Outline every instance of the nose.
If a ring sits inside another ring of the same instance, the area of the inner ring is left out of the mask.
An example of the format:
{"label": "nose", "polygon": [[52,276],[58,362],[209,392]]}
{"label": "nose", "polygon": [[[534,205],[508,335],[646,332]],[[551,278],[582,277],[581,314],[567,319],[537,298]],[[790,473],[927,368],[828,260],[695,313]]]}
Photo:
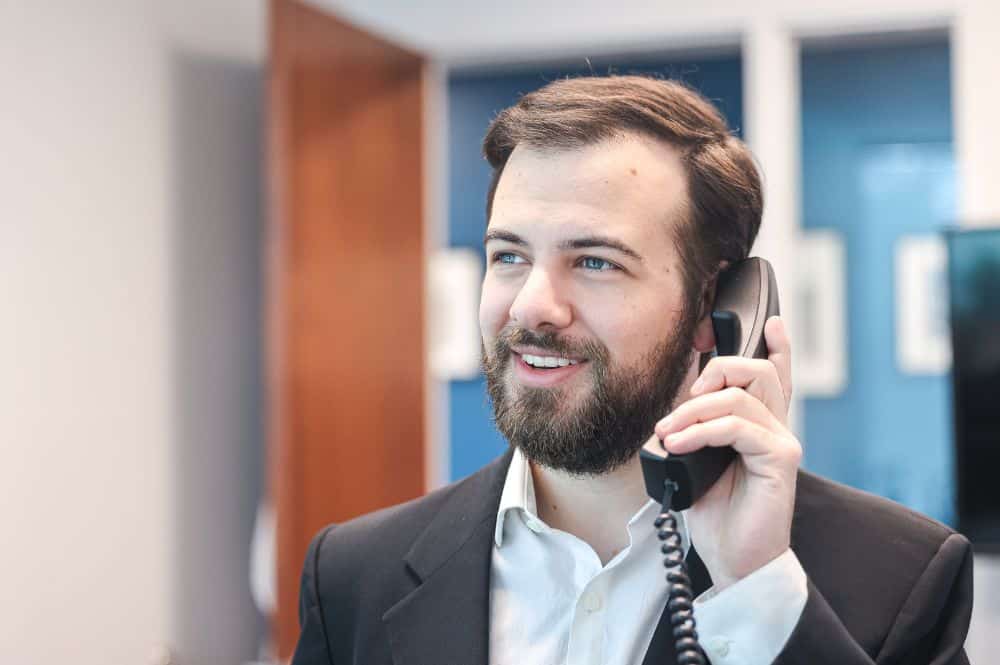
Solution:
{"label": "nose", "polygon": [[510,319],[524,328],[538,330],[545,328],[563,329],[572,322],[572,309],[563,290],[559,289],[556,281],[550,273],[536,266],[531,271],[526,280],[522,285],[509,310]]}

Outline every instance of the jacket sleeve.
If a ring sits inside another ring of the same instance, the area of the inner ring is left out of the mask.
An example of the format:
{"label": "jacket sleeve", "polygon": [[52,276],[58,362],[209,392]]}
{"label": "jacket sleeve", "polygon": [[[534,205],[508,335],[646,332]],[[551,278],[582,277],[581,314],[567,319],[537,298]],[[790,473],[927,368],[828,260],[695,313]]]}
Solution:
{"label": "jacket sleeve", "polygon": [[322,607],[318,595],[318,563],[323,540],[334,526],[330,525],[319,532],[312,540],[308,548],[301,577],[299,614],[300,634],[292,660],[290,665],[334,665],[330,653]]}
{"label": "jacket sleeve", "polygon": [[964,646],[971,617],[973,590],[971,545],[962,535],[953,534],[946,538],[910,592],[874,658],[854,640],[820,591],[808,580],[808,598],[800,620],[784,648],[775,661],[775,665],[790,665],[802,663],[821,665],[969,665]]}

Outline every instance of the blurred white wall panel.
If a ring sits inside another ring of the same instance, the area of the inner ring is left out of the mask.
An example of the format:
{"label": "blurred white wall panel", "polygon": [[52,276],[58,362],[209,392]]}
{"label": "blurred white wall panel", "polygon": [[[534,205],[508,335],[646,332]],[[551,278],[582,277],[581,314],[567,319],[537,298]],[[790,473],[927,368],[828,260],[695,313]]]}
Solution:
{"label": "blurred white wall panel", "polygon": [[[801,224],[800,213],[799,119],[800,115],[799,72],[799,52],[797,40],[784,26],[773,20],[762,18],[749,25],[743,41],[744,114],[745,136],[762,170],[765,206],[762,224],[752,253],[768,260],[774,268],[779,290],[781,313],[793,344],[800,334],[796,308],[798,267],[795,254]],[[793,431],[800,431],[800,396],[794,392],[789,409],[789,420]],[[793,351],[793,363],[798,363],[797,356]]]}
{"label": "blurred white wall panel", "polygon": [[434,372],[434,350],[439,341],[436,336],[435,328],[440,325],[435,313],[434,281],[436,273],[434,266],[438,253],[448,246],[448,106],[447,69],[439,63],[431,62],[424,66],[424,122],[425,142],[424,157],[425,225],[425,254],[428,267],[424,274],[426,299],[425,334],[429,369],[426,373],[425,462],[425,486],[428,491],[441,487],[449,482],[451,469],[450,440],[450,407],[448,379]]}
{"label": "blurred white wall panel", "polygon": [[[233,663],[255,649],[256,625],[246,626],[246,555],[256,479],[243,477],[256,453],[248,424],[256,418],[256,331],[251,329],[261,286],[253,281],[259,185],[256,181],[259,137],[246,135],[259,115],[254,96],[262,65],[263,3],[197,0],[172,3],[64,0],[44,3],[0,3],[0,142],[5,156],[0,162],[0,312],[0,520],[8,534],[0,551],[5,591],[0,598],[0,661],[29,665],[70,662],[85,665],[152,662],[169,646],[179,663]],[[209,613],[216,621],[198,626],[215,644],[194,637],[188,616],[205,618]],[[198,357],[212,360],[200,372],[193,368]]]}
{"label": "blurred white wall panel", "polygon": [[1000,4],[994,0],[965,0],[956,15],[952,37],[955,134],[960,187],[959,194],[960,223],[970,226],[994,226],[1000,224],[1000,168],[1000,122],[1000,87],[994,84],[1000,77],[1000,60],[997,56],[996,40],[1000,30]]}

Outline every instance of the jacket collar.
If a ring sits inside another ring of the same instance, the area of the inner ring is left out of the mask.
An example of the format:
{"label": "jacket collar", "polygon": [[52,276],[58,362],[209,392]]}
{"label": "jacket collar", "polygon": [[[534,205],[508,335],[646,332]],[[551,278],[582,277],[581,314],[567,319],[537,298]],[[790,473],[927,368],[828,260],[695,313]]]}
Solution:
{"label": "jacket collar", "polygon": [[488,665],[490,568],[493,543],[500,498],[511,456],[510,449],[504,455],[452,488],[435,516],[404,557],[404,561],[419,586],[389,609],[382,618],[387,625],[394,665],[420,665],[432,662],[444,665]]}

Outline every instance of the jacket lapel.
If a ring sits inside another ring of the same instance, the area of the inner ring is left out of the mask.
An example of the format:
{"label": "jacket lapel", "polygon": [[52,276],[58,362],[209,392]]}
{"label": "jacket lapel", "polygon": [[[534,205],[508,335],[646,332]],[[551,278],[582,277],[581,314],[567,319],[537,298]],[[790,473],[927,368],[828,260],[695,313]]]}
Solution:
{"label": "jacket lapel", "polygon": [[[676,665],[676,653],[673,641],[672,628],[667,610],[664,608],[647,651],[642,665]],[[686,559],[689,576],[692,582],[692,591],[696,597],[711,587],[712,583],[711,578],[704,564],[698,555],[696,549],[692,546],[689,550]],[[660,583],[667,583],[660,579]]]}
{"label": "jacket lapel", "polygon": [[511,455],[510,450],[503,456],[455,487],[437,515],[414,544],[403,560],[419,585],[386,612],[382,619],[386,623],[395,665],[423,665],[431,662],[441,665],[488,665],[490,575],[493,537],[501,493]]}

